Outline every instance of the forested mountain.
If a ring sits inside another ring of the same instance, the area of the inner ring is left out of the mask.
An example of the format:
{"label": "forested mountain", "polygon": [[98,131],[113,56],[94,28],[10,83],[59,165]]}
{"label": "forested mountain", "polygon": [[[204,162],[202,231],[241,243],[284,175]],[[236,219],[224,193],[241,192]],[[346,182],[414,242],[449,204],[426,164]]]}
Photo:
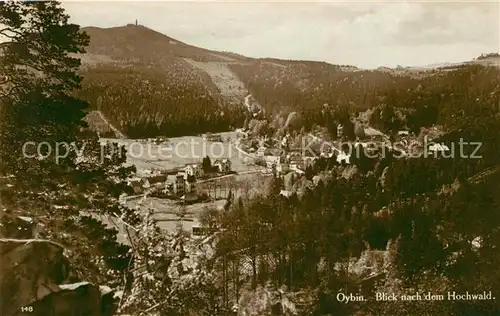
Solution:
{"label": "forested mountain", "polygon": [[86,53],[83,57],[83,68],[81,73],[84,77],[83,89],[77,94],[90,103],[91,108],[101,110],[111,123],[131,137],[150,136],[163,134],[170,135],[193,134],[208,130],[215,131],[227,130],[231,124],[235,124],[239,116],[231,115],[231,111],[208,75],[196,69],[182,58],[187,58],[198,61],[222,61],[224,56],[218,57],[210,51],[190,46],[149,29],[141,26],[130,25],[123,27],[104,29],[90,27],[82,30],[90,35],[91,41]]}
{"label": "forested mountain", "polygon": [[[500,73],[497,68],[474,65],[466,65],[450,71],[441,69],[421,73],[418,77],[411,73],[404,75],[395,75],[389,72],[377,71],[362,71],[348,72],[340,71],[337,67],[327,64],[322,67],[309,67],[304,64],[293,64],[286,67],[279,67],[263,62],[256,62],[252,64],[241,65],[235,64],[230,66],[245,83],[252,94],[266,109],[270,113],[297,111],[303,114],[305,128],[311,128],[315,123],[327,126],[339,118],[339,112],[348,111],[351,116],[368,109],[374,109],[377,115],[372,115],[372,124],[386,132],[406,127],[418,133],[421,127],[430,126],[435,124],[452,125],[456,115],[489,115],[490,111],[496,111],[500,90]],[[385,107],[385,118],[392,123],[384,125],[378,116]],[[407,114],[397,117],[398,108]],[[324,113],[325,103],[330,109],[329,113]]]}
{"label": "forested mountain", "polygon": [[[280,110],[311,109],[326,102],[334,103],[338,101],[340,106],[357,104],[362,108],[371,107],[364,94],[352,101],[348,92],[360,88],[374,96],[377,86],[391,83],[391,74],[375,72],[353,72],[354,68],[347,68],[322,62],[281,60],[268,58],[259,60],[244,57],[236,54],[215,52],[191,46],[139,25],[128,26],[105,29],[90,27],[81,29],[90,36],[90,43],[82,60],[83,89],[77,94],[90,103],[91,108],[101,110],[111,123],[132,137],[163,135],[177,135],[226,130],[231,126],[242,125],[245,114],[241,107],[229,106],[231,102],[213,82],[209,74],[202,69],[196,68],[189,62],[214,63],[228,67],[266,109],[272,109],[271,115]],[[327,95],[325,89],[332,90]]]}
{"label": "forested mountain", "polygon": [[[301,123],[306,130],[316,125],[328,126],[339,121],[339,113],[354,115],[371,108],[380,109],[389,107],[391,112],[397,113],[399,107],[408,109],[402,120],[390,118],[392,126],[385,126],[377,116],[373,116],[373,124],[386,131],[406,127],[417,132],[422,127],[450,123],[457,107],[457,103],[470,102],[470,109],[487,98],[494,103],[498,95],[499,74],[495,68],[470,64],[448,68],[415,70],[404,68],[400,69],[362,70],[355,67],[334,65],[323,62],[282,60],[269,58],[254,59],[231,53],[216,52],[189,45],[140,25],[128,25],[123,27],[105,29],[90,27],[82,29],[90,36],[90,44],[82,58],[83,66],[80,73],[85,78],[78,96],[89,102],[91,109],[98,109],[119,129],[130,137],[170,136],[222,131],[242,125],[247,115],[243,107],[244,98],[237,104],[218,83],[225,78],[215,80],[203,65],[220,69],[221,73],[230,71],[232,76],[240,81],[247,91],[238,91],[238,95],[249,93],[263,106],[268,120],[272,120],[278,115],[285,117],[292,112],[296,112],[304,118]],[[227,79],[226,87],[236,89],[234,82]],[[330,111],[325,116],[324,105],[329,105]],[[485,96],[483,91],[495,91]]]}

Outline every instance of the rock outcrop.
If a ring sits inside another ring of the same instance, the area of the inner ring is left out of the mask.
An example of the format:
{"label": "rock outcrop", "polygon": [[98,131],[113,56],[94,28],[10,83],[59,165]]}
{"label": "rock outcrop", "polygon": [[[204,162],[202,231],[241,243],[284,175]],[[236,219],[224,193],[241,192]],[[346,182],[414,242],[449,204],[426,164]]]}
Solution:
{"label": "rock outcrop", "polygon": [[115,310],[113,292],[110,288],[96,285],[86,282],[82,282],[70,284],[61,284],[67,279],[69,268],[69,262],[63,255],[64,247],[50,240],[34,239],[35,221],[27,217],[14,216],[3,212],[1,217],[0,236],[0,316],[19,316],[23,315],[50,316],[78,315],[95,316],[112,316]]}

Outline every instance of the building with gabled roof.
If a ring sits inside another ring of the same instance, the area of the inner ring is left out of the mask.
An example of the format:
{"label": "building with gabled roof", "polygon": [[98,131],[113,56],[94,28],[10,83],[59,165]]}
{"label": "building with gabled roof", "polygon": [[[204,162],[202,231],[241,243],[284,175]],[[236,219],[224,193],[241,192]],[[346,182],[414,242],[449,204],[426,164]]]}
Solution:
{"label": "building with gabled roof", "polygon": [[184,167],[185,178],[187,179],[188,176],[191,176],[197,178],[201,177],[204,174],[202,166],[199,164],[189,164]]}
{"label": "building with gabled roof", "polygon": [[219,172],[223,172],[223,173],[231,171],[231,162],[229,159],[225,158],[223,159],[218,159],[214,161],[212,165],[217,168]]}
{"label": "building with gabled roof", "polygon": [[448,146],[444,144],[435,143],[428,146],[428,150],[433,153],[442,153],[447,152],[450,150]]}

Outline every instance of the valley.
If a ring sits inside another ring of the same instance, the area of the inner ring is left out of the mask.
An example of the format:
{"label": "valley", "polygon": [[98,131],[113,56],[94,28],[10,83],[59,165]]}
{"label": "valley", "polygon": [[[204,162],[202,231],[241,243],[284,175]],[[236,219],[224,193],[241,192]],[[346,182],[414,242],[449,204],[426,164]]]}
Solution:
{"label": "valley", "polygon": [[[385,4],[311,3],[149,3],[36,2],[11,0],[0,3],[0,250],[0,303],[1,316],[48,316],[71,315],[106,316],[326,316],[499,315],[500,263],[500,72],[498,52],[484,54],[486,29],[496,23],[490,3],[458,4],[410,2]],[[356,66],[319,61],[253,57],[191,45],[191,41],[207,47],[241,48],[250,56],[293,56],[355,61],[359,64],[395,65],[401,61],[439,61],[444,55],[464,62],[415,67],[404,66],[364,69]],[[447,293],[485,293],[480,300],[440,300]],[[81,28],[64,8],[73,7],[72,15],[91,26]],[[421,293],[429,293],[430,300],[413,299]],[[462,23],[472,18],[487,24]]]}

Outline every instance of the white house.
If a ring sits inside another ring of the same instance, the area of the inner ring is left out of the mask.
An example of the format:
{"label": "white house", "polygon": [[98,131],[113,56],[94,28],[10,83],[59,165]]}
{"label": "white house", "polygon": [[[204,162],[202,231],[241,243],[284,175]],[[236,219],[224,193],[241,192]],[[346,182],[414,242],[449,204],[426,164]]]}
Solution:
{"label": "white house", "polygon": [[337,163],[342,164],[340,163],[345,162],[346,164],[350,164],[350,159],[351,155],[344,153],[346,152],[340,151],[337,156],[336,159]]}
{"label": "white house", "polygon": [[450,150],[448,146],[444,144],[436,144],[438,143],[429,145],[428,150],[433,153],[442,153],[447,152]]}
{"label": "white house", "polygon": [[185,177],[186,180],[188,176],[192,176],[196,178],[203,176],[203,170],[200,164],[189,164],[191,165],[186,165],[184,169]]}
{"label": "white house", "polygon": [[226,159],[218,159],[214,161],[213,166],[218,168],[219,172],[227,172],[231,171],[231,162],[230,160],[225,158]]}

